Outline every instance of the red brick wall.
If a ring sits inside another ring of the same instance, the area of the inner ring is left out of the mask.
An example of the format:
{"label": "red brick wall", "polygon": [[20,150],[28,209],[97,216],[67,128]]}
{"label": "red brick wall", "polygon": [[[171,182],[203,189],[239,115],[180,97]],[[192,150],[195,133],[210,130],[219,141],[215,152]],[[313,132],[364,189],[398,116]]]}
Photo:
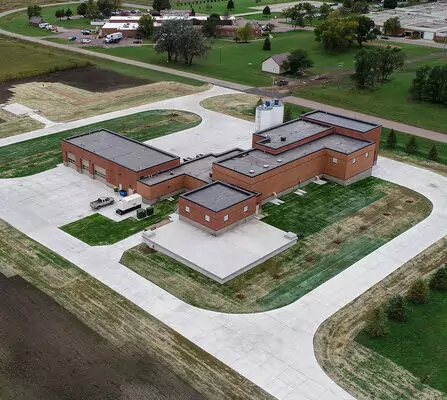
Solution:
{"label": "red brick wall", "polygon": [[[258,197],[253,197],[217,213],[207,209],[180,196],[179,203],[179,214],[196,222],[212,230],[217,231],[237,222],[252,215],[256,212],[256,205],[258,201]],[[205,215],[210,216],[210,222],[205,221]],[[243,208],[248,205],[248,211],[244,213]],[[189,213],[184,210],[187,205],[190,209]],[[224,215],[228,215],[228,221],[224,221]]]}
{"label": "red brick wall", "polygon": [[154,185],[147,185],[141,182],[137,182],[136,191],[140,194],[145,198],[149,200],[154,200],[156,199],[184,189],[192,190],[205,185],[207,183],[188,175],[180,175],[164,181]]}
{"label": "red brick wall", "polygon": [[74,154],[76,158],[76,167],[81,169],[81,159],[88,160],[90,163],[90,172],[93,176],[94,170],[94,164],[106,169],[106,179],[108,183],[117,186],[122,185],[123,189],[131,188],[135,190],[137,187],[137,181],[142,176],[152,175],[175,167],[180,164],[180,159],[175,159],[141,171],[136,172],[103,158],[84,149],[82,149],[70,143],[62,141],[63,160],[67,162],[67,152],[70,152]]}

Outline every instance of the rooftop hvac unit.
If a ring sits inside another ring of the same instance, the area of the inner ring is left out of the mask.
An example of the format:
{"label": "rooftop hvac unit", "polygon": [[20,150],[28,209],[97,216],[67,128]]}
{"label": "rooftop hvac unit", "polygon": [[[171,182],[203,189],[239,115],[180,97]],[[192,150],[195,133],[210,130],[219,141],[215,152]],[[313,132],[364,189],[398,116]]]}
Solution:
{"label": "rooftop hvac unit", "polygon": [[268,164],[264,164],[263,166],[264,168],[268,168],[270,166]]}
{"label": "rooftop hvac unit", "polygon": [[284,160],[281,159],[278,159],[277,162],[280,163]]}
{"label": "rooftop hvac unit", "polygon": [[251,174],[254,174],[254,170],[250,169],[252,170],[249,170],[250,175]]}
{"label": "rooftop hvac unit", "polygon": [[285,142],[286,141],[286,137],[285,136],[281,136],[280,140],[282,141],[280,142]]}

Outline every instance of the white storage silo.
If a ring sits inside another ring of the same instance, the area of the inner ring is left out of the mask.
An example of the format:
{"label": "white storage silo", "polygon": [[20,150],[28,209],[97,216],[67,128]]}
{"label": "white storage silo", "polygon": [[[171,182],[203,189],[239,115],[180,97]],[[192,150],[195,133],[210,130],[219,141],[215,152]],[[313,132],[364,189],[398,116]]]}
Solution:
{"label": "white storage silo", "polygon": [[284,104],[280,101],[278,99],[274,99],[273,102],[272,111],[271,126],[277,126],[282,124],[284,119]]}
{"label": "white storage silo", "polygon": [[264,105],[259,105],[261,106],[256,107],[255,130],[257,132],[270,128],[272,126],[272,122],[273,108],[270,101],[266,101]]}

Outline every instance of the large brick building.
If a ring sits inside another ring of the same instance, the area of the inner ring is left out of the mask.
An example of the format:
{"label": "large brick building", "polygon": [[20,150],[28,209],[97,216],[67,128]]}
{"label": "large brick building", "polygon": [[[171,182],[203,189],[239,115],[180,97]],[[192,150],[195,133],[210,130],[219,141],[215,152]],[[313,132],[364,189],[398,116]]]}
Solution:
{"label": "large brick building", "polygon": [[180,217],[216,235],[260,212],[263,202],[296,189],[317,177],[323,177],[344,186],[369,176],[377,158],[381,132],[381,126],[326,112],[313,111],[296,120],[256,132],[252,136],[252,148],[248,150],[233,149],[221,154],[209,154],[181,164],[178,157],[105,130],[98,131],[65,139],[62,144],[64,163],[112,185],[121,185],[125,189],[131,188],[141,194],[148,203],[154,203],[164,198],[180,193],[179,204]]}

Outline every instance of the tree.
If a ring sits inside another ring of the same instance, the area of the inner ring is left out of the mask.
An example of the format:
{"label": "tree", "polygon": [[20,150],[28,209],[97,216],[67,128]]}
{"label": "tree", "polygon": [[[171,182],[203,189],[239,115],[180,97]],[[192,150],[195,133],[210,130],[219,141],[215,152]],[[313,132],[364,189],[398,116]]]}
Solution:
{"label": "tree", "polygon": [[432,68],[426,65],[422,66],[416,70],[416,77],[413,79],[411,89],[410,87],[410,92],[412,95],[413,99],[418,100],[424,100],[427,84],[429,73]]}
{"label": "tree", "polygon": [[112,6],[114,11],[115,9],[115,11],[121,8],[122,6],[122,0],[112,0]]}
{"label": "tree", "polygon": [[367,13],[368,11],[368,5],[366,1],[365,0],[361,0],[359,1],[354,1],[354,2],[350,10],[350,13],[359,14]]}
{"label": "tree", "polygon": [[407,293],[408,300],[415,304],[422,304],[427,302],[429,293],[429,288],[425,280],[421,279],[417,279],[419,280],[414,281],[410,287]]}
{"label": "tree", "polygon": [[447,267],[442,267],[437,270],[431,277],[429,281],[429,285],[431,289],[439,291],[447,291]]}
{"label": "tree", "polygon": [[327,3],[323,3],[318,9],[319,17],[320,20],[324,20],[327,19],[332,10],[332,9]]}
{"label": "tree", "polygon": [[397,143],[397,137],[395,132],[392,128],[387,138],[387,145],[388,147],[393,149],[396,147]]}
{"label": "tree", "polygon": [[263,15],[268,16],[271,14],[271,11],[269,6],[265,6],[263,10]]}
{"label": "tree", "polygon": [[379,55],[378,61],[379,59],[378,72],[379,76],[378,78],[381,82],[388,80],[388,79],[392,72],[401,68],[404,66],[405,58],[405,53],[402,52],[400,48],[388,46],[385,48],[378,48],[374,49]]}
{"label": "tree", "polygon": [[147,14],[148,15],[142,15],[139,20],[138,25],[137,33],[143,38],[146,39],[150,39],[152,36],[154,32],[154,20],[151,15]]}
{"label": "tree", "polygon": [[407,143],[405,148],[405,152],[408,154],[414,154],[417,152],[418,148],[418,147],[415,136],[411,136]]}
{"label": "tree", "polygon": [[387,311],[388,318],[394,321],[400,322],[404,322],[406,319],[406,313],[407,309],[405,300],[403,296],[398,295],[391,298],[388,303],[386,311]]}
{"label": "tree", "polygon": [[284,107],[284,111],[283,122],[287,122],[292,120],[293,118],[292,110],[289,105],[287,105]]}
{"label": "tree", "polygon": [[394,35],[400,33],[401,29],[400,19],[397,17],[393,17],[388,19],[384,22],[383,28],[385,33],[386,34],[390,34]]}
{"label": "tree", "polygon": [[70,8],[67,8],[67,10],[65,10],[65,16],[67,19],[68,20],[70,19],[73,14],[73,13]]}
{"label": "tree", "polygon": [[304,27],[305,25],[305,12],[303,3],[300,3],[296,5],[288,8],[283,11],[283,15],[286,19],[290,20],[294,28],[294,30],[297,26]]}
{"label": "tree", "polygon": [[263,48],[263,50],[268,51],[272,50],[271,49],[271,42],[269,37],[267,36],[264,41]]}
{"label": "tree", "polygon": [[161,10],[161,0],[153,0],[152,7],[154,10],[159,11]]}
{"label": "tree", "polygon": [[439,158],[438,159],[438,154],[436,145],[434,144],[433,144],[429,151],[428,158],[429,160],[437,162]]}
{"label": "tree", "polygon": [[438,103],[447,105],[447,65],[438,65],[433,67],[423,66],[417,69],[415,78],[410,89],[413,99]]}
{"label": "tree", "polygon": [[313,61],[309,58],[307,50],[298,49],[291,52],[285,61],[283,62],[282,67],[291,74],[300,75],[307,69],[312,67],[314,65]]}
{"label": "tree", "polygon": [[388,332],[388,323],[386,314],[383,307],[378,307],[371,310],[367,313],[365,331],[370,337],[375,338],[385,336]]}
{"label": "tree", "polygon": [[373,87],[377,84],[377,70],[379,62],[378,57],[378,52],[363,48],[356,52],[355,59],[355,73],[351,77],[355,84],[357,88],[363,89]]}
{"label": "tree", "polygon": [[208,53],[211,48],[207,42],[202,34],[191,24],[185,24],[181,25],[181,29],[182,28],[179,32],[178,37],[178,44],[177,42],[178,52],[182,55],[185,65],[191,65],[194,57],[204,56]]}
{"label": "tree", "polygon": [[363,43],[367,42],[369,40],[374,40],[377,36],[378,31],[375,27],[375,24],[373,20],[363,15],[356,18],[358,25],[355,35],[355,39],[361,48]]}
{"label": "tree", "polygon": [[227,4],[227,10],[234,10],[235,7],[234,4],[233,0],[229,0]]}
{"label": "tree", "polygon": [[243,27],[238,28],[237,32],[237,36],[241,41],[246,43],[247,42],[252,39],[253,35],[253,27],[250,23],[246,23]]}
{"label": "tree", "polygon": [[383,5],[384,8],[387,9],[395,9],[397,7],[398,3],[398,1],[396,0],[384,0]]}
{"label": "tree", "polygon": [[308,2],[304,2],[306,3],[302,3],[302,8],[304,11],[304,18],[307,23],[312,26],[312,22],[314,17],[317,12],[317,10],[315,6]]}
{"label": "tree", "polygon": [[96,19],[101,17],[101,13],[98,6],[97,2],[93,0],[88,0],[86,7],[86,14],[88,18],[92,19]]}
{"label": "tree", "polygon": [[210,18],[208,18],[202,26],[202,32],[204,36],[209,37],[214,37],[216,36],[217,26],[219,21],[215,20],[216,19],[211,19],[211,15]]}
{"label": "tree", "polygon": [[27,7],[27,11],[28,19],[29,19],[32,17],[37,16],[37,17],[41,16],[42,9],[40,6],[36,5],[31,5]]}
{"label": "tree", "polygon": [[102,15],[103,16],[108,18],[109,17],[112,15],[113,7],[113,1],[111,0],[97,0],[97,5],[99,10]]}
{"label": "tree", "polygon": [[263,102],[262,98],[259,98],[254,107],[253,112],[256,116],[256,111],[257,107],[262,105],[264,104],[264,100]]}
{"label": "tree", "polygon": [[315,29],[315,35],[318,42],[322,43],[327,51],[345,51],[349,49],[354,41],[358,26],[358,22],[352,19],[334,18],[330,18],[325,21],[320,26]]}
{"label": "tree", "polygon": [[86,3],[82,3],[78,5],[77,10],[77,15],[79,15],[83,17],[85,17],[87,13],[87,5]]}
{"label": "tree", "polygon": [[196,13],[195,12],[194,8],[191,8],[190,16],[191,14],[191,16],[195,16]]}
{"label": "tree", "polygon": [[60,20],[65,17],[65,10],[63,9],[59,9],[55,11],[55,17]]}

